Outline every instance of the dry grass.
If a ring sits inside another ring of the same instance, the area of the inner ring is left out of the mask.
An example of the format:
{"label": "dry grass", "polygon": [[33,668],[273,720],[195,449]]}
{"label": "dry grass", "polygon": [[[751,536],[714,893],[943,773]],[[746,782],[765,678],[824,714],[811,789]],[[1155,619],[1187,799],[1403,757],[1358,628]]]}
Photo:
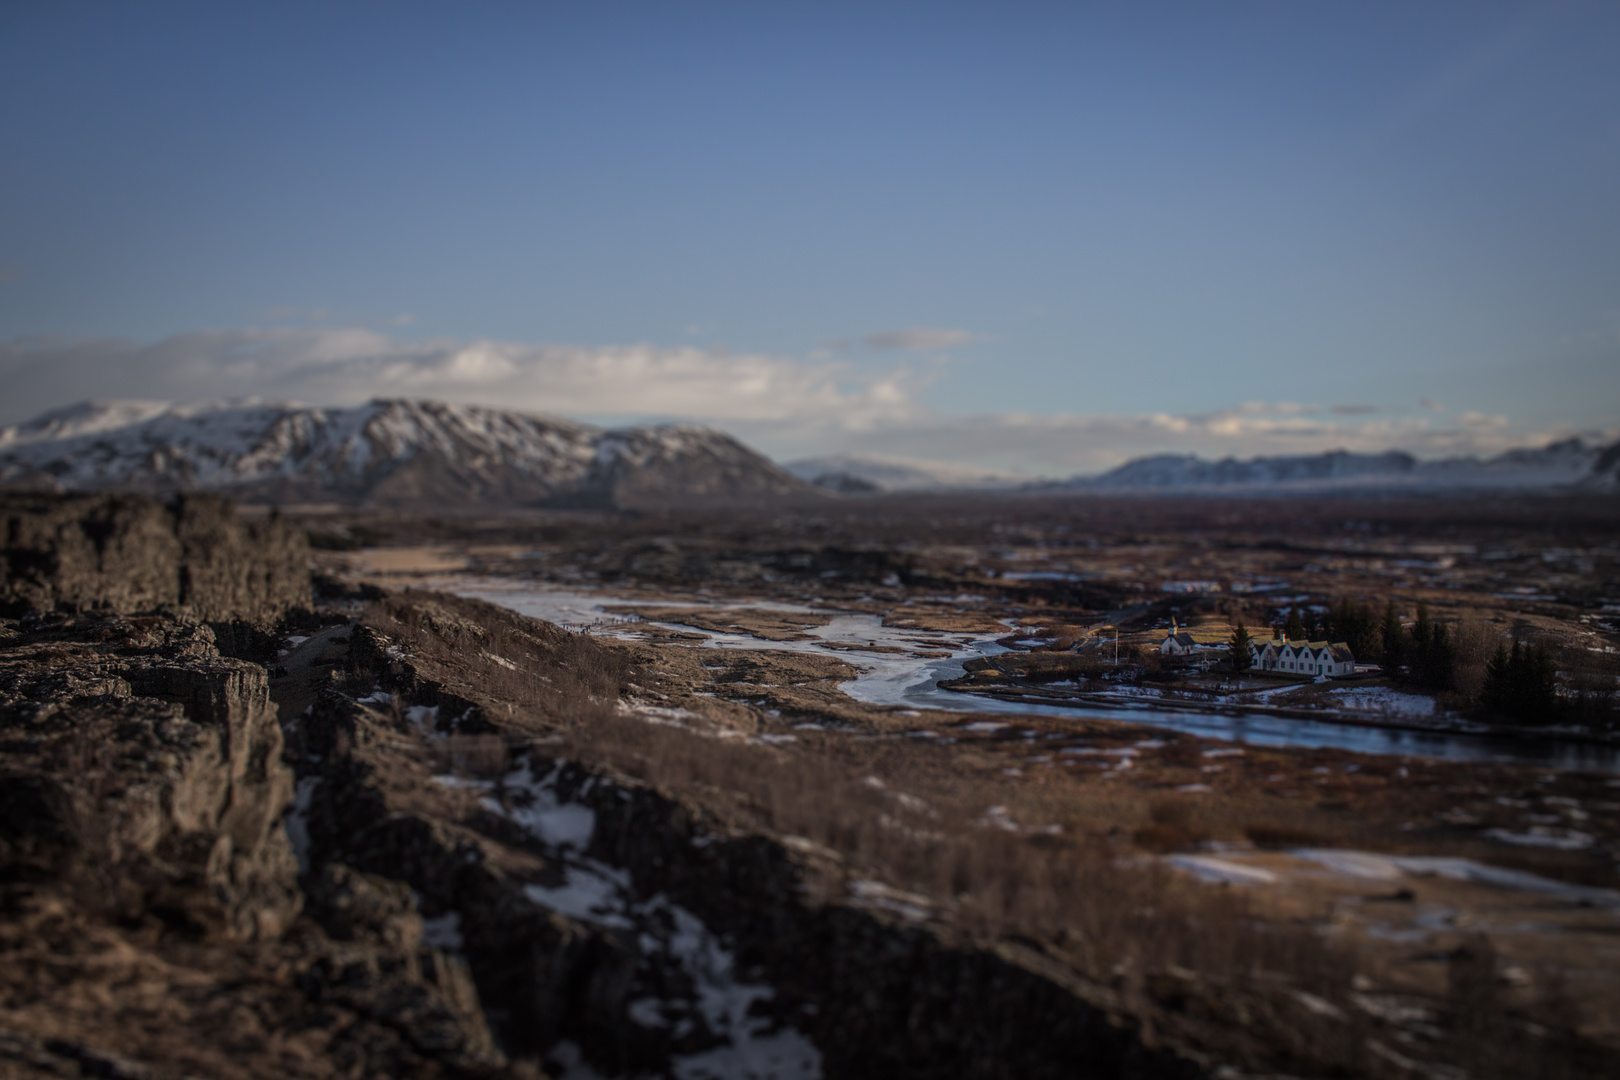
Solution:
{"label": "dry grass", "polygon": [[[616,770],[682,800],[724,805],[737,824],[780,835],[802,837],[842,855],[851,877],[874,877],[934,899],[955,925],[987,939],[1013,937],[1062,944],[1081,970],[1106,983],[1121,962],[1156,969],[1181,966],[1223,981],[1259,970],[1287,973],[1301,985],[1330,994],[1347,985],[1351,974],[1346,959],[1307,933],[1261,931],[1236,895],[1208,890],[1152,866],[1122,864],[1114,848],[1098,840],[1008,831],[982,813],[989,790],[964,781],[945,789],[909,784],[905,801],[834,760],[708,737],[696,732],[615,716],[572,730],[559,752],[583,763]],[[1167,799],[1154,804],[1155,823],[1189,837],[1198,831],[1192,801]]]}
{"label": "dry grass", "polygon": [[528,619],[482,601],[408,589],[369,604],[362,617],[362,624],[386,636],[407,654],[448,675],[447,688],[491,709],[549,726],[568,726],[612,714],[627,686],[631,666],[623,653],[585,636],[568,633],[546,623]]}
{"label": "dry grass", "polygon": [[[473,602],[408,593],[374,605],[366,620],[417,656],[432,656],[437,668],[458,673],[499,719],[502,694],[515,706],[517,731],[536,717],[562,740],[548,739],[546,752],[635,779],[744,833],[803,838],[837,854],[843,879],[873,878],[929,898],[941,923],[982,943],[1020,941],[1061,959],[1082,977],[1115,991],[1133,1014],[1166,1016],[1165,979],[1206,1002],[1265,1001],[1264,1019],[1234,1021],[1262,1045],[1284,1040],[1320,1068],[1356,1075],[1389,1071],[1368,1057],[1369,1022],[1348,998],[1359,958],[1304,925],[1259,918],[1240,893],[1204,886],[1095,834],[1009,829],[1010,817],[987,814],[984,807],[1007,800],[1007,787],[962,769],[928,768],[923,756],[949,752],[903,740],[834,738],[798,741],[790,750],[627,716],[614,707],[632,673],[624,651]],[[1464,994],[1440,1009],[1457,1027],[1423,1055],[1461,1064],[1475,1077],[1516,1075],[1526,1051],[1522,1008],[1512,1020],[1499,1003]],[[1262,847],[1319,841],[1290,824],[1245,818],[1227,824],[1209,820],[1204,803],[1171,795],[1152,799],[1135,836],[1139,850],[1168,851],[1196,848],[1207,837],[1237,829]],[[446,765],[488,776],[506,767],[507,740],[490,736],[445,747]],[[882,773],[904,784],[905,798],[872,774],[883,747],[900,756]],[[1338,1018],[1293,1005],[1293,991],[1336,1004]],[[1552,1056],[1537,1063],[1542,1075],[1581,1075]],[[1537,1005],[1534,1019],[1552,1031],[1563,1030],[1557,1014]],[[1198,761],[1190,741],[1182,765]],[[1497,1033],[1494,1041],[1476,1038],[1481,1029]]]}
{"label": "dry grass", "polygon": [[[981,942],[1024,942],[1062,959],[1085,979],[1112,988],[1140,1019],[1175,1023],[1189,993],[1215,1015],[1233,1002],[1270,1002],[1253,1014],[1241,1005],[1219,1022],[1245,1026],[1245,1037],[1294,1045],[1314,1069],[1333,1075],[1401,1075],[1368,1050],[1369,1040],[1386,1039],[1349,998],[1361,962],[1351,947],[1326,940],[1307,925],[1260,919],[1242,894],[1198,883],[1153,861],[1126,858],[1103,838],[1007,830],[981,810],[997,789],[960,775],[938,784],[908,775],[904,800],[850,763],[797,748],[791,753],[620,715],[572,729],[552,752],[635,778],[673,798],[702,806],[736,828],[807,839],[840,855],[845,878],[873,878],[931,899],[941,922]],[[1455,1063],[1473,1077],[1558,1077],[1591,1076],[1590,1055],[1599,1051],[1564,1034],[1571,1011],[1559,1004],[1554,986],[1528,1007],[1510,1008],[1494,993],[1495,961],[1476,950],[1459,952],[1449,1000],[1432,1003],[1447,1020],[1420,1056]],[[1199,801],[1170,796],[1153,800],[1137,843],[1158,851],[1196,848],[1208,833]],[[1247,830],[1262,847],[1320,842],[1320,837],[1279,824],[1256,824]],[[1337,1018],[1297,1006],[1296,991],[1336,1004]]]}

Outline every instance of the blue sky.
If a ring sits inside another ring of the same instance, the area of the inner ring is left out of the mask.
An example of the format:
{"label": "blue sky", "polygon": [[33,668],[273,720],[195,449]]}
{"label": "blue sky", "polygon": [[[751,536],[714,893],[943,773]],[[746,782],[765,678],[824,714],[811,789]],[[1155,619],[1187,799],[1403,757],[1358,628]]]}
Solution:
{"label": "blue sky", "polygon": [[608,420],[675,418],[719,423],[779,456],[850,449],[1052,474],[1098,467],[1151,448],[1242,453],[1395,445],[1434,454],[1620,426],[1620,7],[1603,3],[1203,4],[88,4],[0,2],[0,371],[10,386],[0,423],[78,398],[270,395],[336,403],[379,394],[430,394]]}

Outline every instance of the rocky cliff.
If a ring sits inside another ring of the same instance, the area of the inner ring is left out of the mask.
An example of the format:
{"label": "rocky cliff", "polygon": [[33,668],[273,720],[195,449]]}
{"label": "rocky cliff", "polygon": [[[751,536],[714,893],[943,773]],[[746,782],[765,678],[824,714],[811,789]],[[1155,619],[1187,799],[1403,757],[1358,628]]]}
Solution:
{"label": "rocky cliff", "polygon": [[244,521],[225,499],[203,496],[179,497],[167,503],[140,496],[98,495],[67,496],[33,493],[0,493],[0,612],[16,616],[29,611],[146,611],[174,607],[221,629],[230,623],[267,629],[291,610],[310,606],[308,546],[303,534],[275,520]]}
{"label": "rocky cliff", "polygon": [[11,498],[5,502],[4,600],[13,618],[0,618],[0,1077],[180,1077],[483,1076],[505,1068],[489,1037],[465,968],[425,945],[408,889],[334,866],[304,880],[284,821],[295,790],[266,668],[222,654],[212,626],[266,633],[275,618],[308,599],[302,540],[274,523],[245,524],[218,500],[187,500],[167,506],[139,498]]}

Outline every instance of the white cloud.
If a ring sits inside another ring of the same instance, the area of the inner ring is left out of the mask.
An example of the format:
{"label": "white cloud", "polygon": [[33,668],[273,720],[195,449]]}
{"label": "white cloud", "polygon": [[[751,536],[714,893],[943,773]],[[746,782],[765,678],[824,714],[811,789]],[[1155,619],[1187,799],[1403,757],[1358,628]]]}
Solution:
{"label": "white cloud", "polygon": [[920,393],[939,370],[863,371],[837,360],[792,358],[691,347],[537,345],[492,341],[406,341],[366,329],[282,328],[188,333],[148,344],[116,340],[20,339],[0,344],[0,378],[6,388],[4,423],[85,398],[135,398],[180,401],[251,396],[341,404],[388,396],[425,397],[610,421],[686,420],[716,424],[780,459],[844,452],[883,455],[1054,477],[1099,471],[1143,454],[1169,452],[1225,456],[1400,448],[1425,456],[1492,452],[1569,433],[1518,429],[1505,417],[1466,413],[1453,422],[1431,411],[1419,415],[1379,414],[1298,402],[1253,402],[1203,413],[938,415],[920,402]]}
{"label": "white cloud", "polygon": [[263,329],[188,333],[146,345],[116,340],[21,339],[0,345],[0,371],[8,385],[9,420],[20,420],[41,410],[86,397],[134,397],[191,400],[252,395],[331,403],[357,402],[376,396],[437,397],[567,415],[590,414],[693,418],[722,423],[743,418],[774,423],[836,420],[851,429],[902,420],[915,411],[915,390],[924,380],[906,371],[861,374],[837,363],[805,363],[773,356],[688,347],[535,345],[490,341],[404,341],[364,329]]}
{"label": "white cloud", "polygon": [[[787,441],[789,457],[831,447],[844,452],[911,458],[1035,475],[1060,476],[1100,472],[1132,458],[1155,453],[1194,453],[1207,457],[1312,453],[1338,449],[1373,453],[1399,447],[1423,457],[1494,453],[1517,446],[1539,445],[1570,433],[1562,430],[1528,432],[1496,421],[1438,427],[1427,417],[1368,418],[1364,416],[1340,417],[1318,407],[1291,403],[1249,403],[1235,408],[1196,414],[1099,414],[1077,415],[1001,414],[962,416],[916,415],[906,422],[855,432],[815,432],[810,440],[789,439],[794,433],[736,424],[737,433],[775,451]],[[1597,433],[1598,438],[1613,439],[1620,432]]]}

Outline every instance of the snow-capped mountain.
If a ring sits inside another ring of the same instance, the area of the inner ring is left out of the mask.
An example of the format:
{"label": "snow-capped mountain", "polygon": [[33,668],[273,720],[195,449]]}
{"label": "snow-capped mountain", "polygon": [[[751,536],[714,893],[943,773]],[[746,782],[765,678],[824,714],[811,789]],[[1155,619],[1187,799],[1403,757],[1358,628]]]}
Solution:
{"label": "snow-capped mountain", "polygon": [[1157,455],[1135,459],[1097,477],[1077,477],[1052,487],[1080,490],[1119,491],[1142,490],[1191,490],[1229,492],[1362,492],[1381,491],[1446,492],[1536,490],[1616,486],[1620,459],[1616,447],[1602,448],[1573,437],[1538,449],[1514,449],[1487,459],[1463,456],[1424,462],[1400,450],[1371,454],[1337,451],[1314,455],[1295,455],[1209,461],[1193,455]]}
{"label": "snow-capped mountain", "polygon": [[847,494],[869,494],[883,492],[1013,490],[1027,482],[1027,478],[956,465],[892,458],[839,454],[786,462],[783,467],[794,476],[825,489]]}
{"label": "snow-capped mountain", "polygon": [[323,502],[376,506],[611,505],[691,497],[735,498],[802,493],[812,489],[721,431],[684,425],[609,430],[558,419],[491,408],[430,401],[378,400],[353,408],[323,408],[248,400],[181,406],[147,402],[88,402],[41,415],[28,423],[0,428],[0,483],[62,490],[217,491],[254,501]]}

